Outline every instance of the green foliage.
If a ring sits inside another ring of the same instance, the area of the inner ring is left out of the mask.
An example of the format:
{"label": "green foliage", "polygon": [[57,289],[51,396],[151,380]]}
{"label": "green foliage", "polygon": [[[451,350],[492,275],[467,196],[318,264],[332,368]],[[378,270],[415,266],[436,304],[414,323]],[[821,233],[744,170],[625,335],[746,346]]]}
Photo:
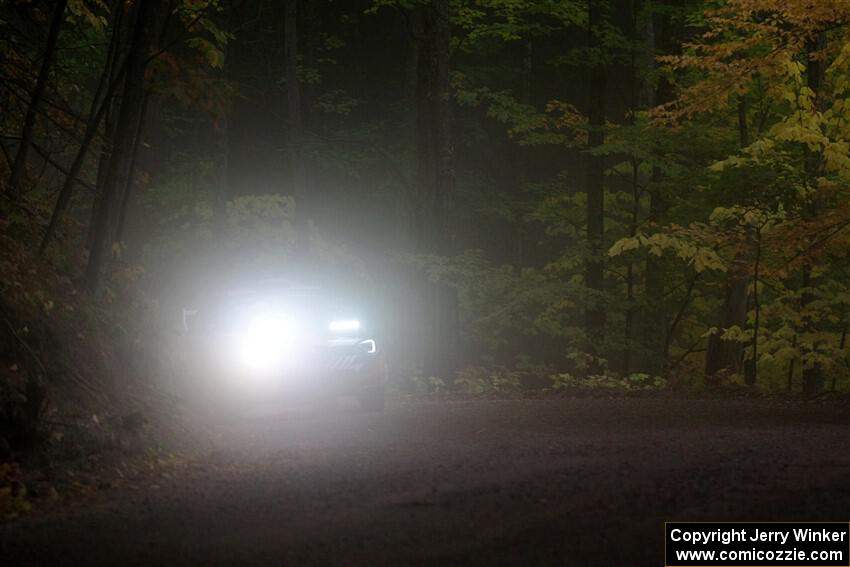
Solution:
{"label": "green foliage", "polygon": [[[530,266],[489,260],[491,252],[462,253],[453,258],[424,258],[419,262],[433,277],[457,286],[470,335],[495,337],[484,345],[500,353],[526,335],[558,345],[547,360],[578,375],[607,364],[611,376],[645,366],[653,357],[674,373],[679,368],[700,369],[710,336],[741,346],[747,361],[757,353],[758,386],[774,389],[795,388],[804,369],[820,367],[838,389],[847,385],[846,296],[850,280],[846,268],[846,243],[850,238],[850,209],[845,206],[848,181],[848,41],[844,31],[827,34],[825,50],[807,54],[808,40],[847,8],[830,2],[815,9],[782,9],[772,0],[734,0],[716,7],[694,2],[685,7],[653,6],[653,13],[705,30],[677,56],[662,57],[669,67],[652,69],[640,59],[658,47],[644,45],[636,30],[632,36],[604,21],[596,31],[601,45],[595,52],[569,48],[547,60],[560,68],[631,61],[639,78],[634,88],[654,87],[659,77],[677,80],[679,98],[653,109],[633,108],[622,123],[605,125],[605,143],[589,153],[607,158],[605,206],[606,282],[604,293],[584,290],[583,273],[590,252],[584,237],[587,197],[574,172],[558,169],[528,174],[507,195],[488,188],[478,208],[513,234],[532,235],[540,254]],[[580,108],[542,95],[531,101],[517,83],[502,82],[474,67],[455,73],[456,98],[463,107],[480,110],[524,156],[543,155],[551,149],[582,152],[588,130]],[[503,21],[477,4],[461,13],[460,24],[470,31],[466,51],[492,54],[491,36],[510,42],[538,40],[541,29],[520,25],[539,5]],[[606,306],[605,360],[586,360],[582,313],[595,304]],[[747,283],[746,317],[724,327],[716,326],[731,281],[741,278]],[[808,58],[824,62],[824,79],[816,94],[810,86]],[[756,15],[778,9],[776,22]],[[493,27],[477,29],[478,22],[493,22]],[[502,323],[492,320],[495,314],[507,315]],[[637,22],[653,16],[638,12]],[[586,25],[573,16],[570,25]]]}
{"label": "green foliage", "polygon": [[616,256],[645,246],[649,254],[660,257],[667,250],[693,267],[697,273],[707,270],[713,270],[726,271],[726,265],[713,247],[702,244],[700,227],[694,227],[690,230],[685,230],[675,226],[672,233],[661,233],[646,235],[641,234],[631,237],[623,238],[614,243],[608,251],[609,256]]}
{"label": "green foliage", "polygon": [[445,381],[438,377],[433,376],[423,377],[425,376],[415,375],[411,379],[413,385],[414,393],[419,394],[441,394],[447,392],[447,386]]}
{"label": "green foliage", "polygon": [[6,519],[10,519],[29,511],[31,507],[27,499],[27,489],[19,479],[20,472],[16,464],[8,463],[0,463],[0,518]]}
{"label": "green foliage", "polygon": [[532,269],[517,270],[509,265],[496,266],[484,259],[481,251],[467,251],[457,257],[449,258],[427,255],[413,256],[405,259],[426,272],[432,280],[447,284],[457,289],[459,295],[460,321],[463,341],[491,349],[498,349],[509,345],[512,338],[518,335],[535,336],[539,335],[560,336],[577,332],[568,327],[569,320],[564,318],[567,311],[574,305],[569,292],[577,287],[551,276],[544,271]]}
{"label": "green foliage", "polygon": [[587,22],[583,3],[575,0],[562,1],[540,0],[478,0],[474,2],[454,1],[452,7],[453,23],[463,32],[463,41],[473,43],[495,40],[503,42],[513,42],[548,34],[554,30],[573,25],[583,25]]}
{"label": "green foliage", "polygon": [[667,380],[661,377],[640,373],[631,374],[625,377],[614,377],[606,375],[591,375],[584,378],[579,378],[567,373],[562,373],[551,376],[553,388],[560,391],[579,390],[595,390],[632,392],[661,390],[667,388]]}
{"label": "green foliage", "polygon": [[[765,0],[726,0],[722,2],[598,2],[600,17],[590,30],[587,1],[450,0],[451,167],[435,166],[434,95],[432,45],[422,36],[433,14],[426,0],[374,0],[366,8],[339,3],[301,16],[297,79],[302,90],[304,133],[301,152],[318,225],[305,230],[312,259],[356,280],[369,272],[356,253],[336,242],[359,230],[358,250],[373,250],[372,267],[395,257],[394,270],[408,274],[411,268],[457,291],[458,350],[464,366],[454,381],[445,376],[413,378],[415,389],[431,392],[455,388],[471,394],[521,389],[520,366],[547,366],[564,387],[634,389],[663,387],[651,375],[702,374],[710,340],[740,347],[744,363],[755,357],[756,388],[797,389],[805,369],[821,368],[837,390],[850,387],[847,334],[850,287],[847,247],[850,237],[850,39],[841,23],[850,17],[846,3],[829,1],[804,4]],[[143,237],[113,249],[118,257],[107,296],[114,303],[193,262],[242,268],[287,266],[294,258],[296,207],[288,185],[290,142],[280,69],[225,67],[226,58],[256,50],[273,61],[282,46],[277,22],[258,32],[250,21],[232,28],[253,36],[233,40],[226,4],[218,0],[178,0],[172,4],[171,24],[146,62],[152,126],[142,140],[132,213]],[[45,107],[38,120],[37,147],[65,168],[78,145],[112,34],[110,2],[71,0]],[[41,3],[22,3],[0,17],[3,134],[15,141],[41,53],[41,35],[27,26],[49,15]],[[4,232],[19,242],[38,240],[60,173],[31,158],[32,188],[23,207],[3,204]],[[588,149],[586,78],[602,65],[610,79],[603,144]],[[605,160],[602,246],[588,245],[587,161]],[[93,195],[80,190],[59,240],[79,243],[85,227],[73,224],[89,216]],[[26,308],[53,317],[63,304],[36,288],[21,298]],[[600,307],[606,314],[603,344],[587,345],[586,315]],[[440,219],[421,215],[438,175],[446,177]],[[421,233],[446,231],[444,254],[419,254]],[[79,271],[78,256],[49,251],[51,263],[72,278]],[[583,279],[589,261],[605,264],[603,289],[590,290]],[[93,187],[103,131],[78,177]],[[364,28],[390,22],[402,32],[373,43]],[[142,293],[126,312],[143,313],[156,301]],[[80,307],[80,320],[98,322],[102,314]],[[744,381],[743,368],[725,368],[727,380]],[[733,310],[726,304],[734,287],[744,299]],[[808,75],[817,61],[823,64],[822,82]],[[112,322],[126,330],[126,313]]]}
{"label": "green foliage", "polygon": [[220,28],[216,21],[217,16],[223,12],[223,6],[219,0],[183,0],[176,3],[175,12],[189,33],[198,35],[191,35],[186,40],[186,44],[201,55],[212,68],[224,68],[224,48],[233,35]]}
{"label": "green foliage", "polygon": [[506,393],[517,392],[520,388],[520,381],[518,373],[503,367],[491,368],[479,366],[467,366],[457,372],[454,384],[459,391],[466,394]]}
{"label": "green foliage", "polygon": [[104,31],[108,24],[108,20],[104,13],[108,12],[107,4],[101,0],[70,0],[67,5],[67,10],[70,15],[71,21],[76,20],[83,22],[94,30],[100,32]]}

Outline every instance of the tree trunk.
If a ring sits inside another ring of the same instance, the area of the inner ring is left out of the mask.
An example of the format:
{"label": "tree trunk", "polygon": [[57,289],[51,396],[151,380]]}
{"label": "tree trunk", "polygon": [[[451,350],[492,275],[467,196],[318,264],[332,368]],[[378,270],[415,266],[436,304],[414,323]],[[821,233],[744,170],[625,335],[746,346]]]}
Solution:
{"label": "tree trunk", "polygon": [[101,122],[111,106],[111,100],[126,71],[126,59],[120,66],[117,73],[115,63],[118,59],[121,30],[121,25],[124,15],[124,11],[119,5],[116,9],[113,19],[111,39],[106,62],[91,102],[87,123],[83,138],[61,188],[58,198],[39,248],[39,254],[43,254],[52,239],[64,213],[70,203],[75,183]]}
{"label": "tree trunk", "polygon": [[[746,324],[748,289],[751,278],[749,274],[749,257],[748,250],[741,250],[737,254],[728,273],[728,282],[725,288],[724,303],[718,314],[718,324],[719,332],[709,338],[708,349],[706,357],[705,376],[708,383],[715,386],[720,376],[724,374],[732,374],[740,372],[742,367],[744,344],[739,341],[722,339],[721,334],[729,328],[735,326],[743,328]],[[749,247],[749,241],[742,246]]]}
{"label": "tree trunk", "polygon": [[[234,96],[227,110],[226,120],[227,124],[225,146],[227,166],[225,172],[226,194],[230,200],[240,194],[246,185],[245,180],[247,137],[245,101],[242,96]],[[235,36],[225,45],[225,75],[228,83],[238,87],[244,79],[244,73],[246,54],[245,42],[257,33],[255,27],[261,25],[261,17],[250,14],[245,1],[232,0],[226,4],[225,13],[230,31]],[[257,2],[254,6],[262,6],[262,2]],[[283,158],[288,159],[288,155]]]}
{"label": "tree trunk", "polygon": [[[708,384],[716,386],[721,375],[735,374],[742,370],[744,343],[735,340],[729,341],[721,339],[721,334],[727,329],[734,326],[742,328],[746,326],[748,292],[750,282],[749,267],[752,245],[752,231],[748,226],[745,230],[745,241],[736,253],[729,271],[725,292],[724,302],[717,316],[719,332],[710,336],[706,356],[705,377]],[[746,100],[740,96],[738,103],[739,144],[742,148],[749,145],[749,130],[747,120]]]}
{"label": "tree trunk", "polygon": [[409,253],[419,251],[421,235],[420,227],[421,219],[421,209],[419,201],[421,190],[421,180],[424,168],[420,152],[425,149],[427,139],[422,135],[426,123],[422,118],[427,111],[427,77],[424,72],[422,60],[427,58],[427,48],[424,35],[422,9],[412,9],[403,14],[404,23],[408,27],[409,45],[409,56],[406,71],[407,102],[409,106],[409,114],[405,129],[412,134],[408,141],[416,150],[416,160],[412,182],[405,183],[406,193],[402,202],[403,217],[398,235],[403,238],[406,245],[402,249]]}
{"label": "tree trunk", "polygon": [[[587,340],[587,352],[597,357],[603,356],[604,328],[605,324],[604,285],[604,156],[587,154],[586,174],[587,207],[586,211],[588,254],[585,266],[585,284],[587,292],[585,318],[585,325]],[[596,60],[590,70],[588,100],[588,150],[592,151],[604,143],[606,72],[604,64],[599,61],[602,47],[600,39],[597,35],[605,17],[603,0],[588,0],[588,28],[587,45]]]}
{"label": "tree trunk", "polygon": [[[92,211],[90,217],[94,218],[98,216],[103,206],[105,192],[106,176],[113,153],[113,148],[117,133],[115,116],[120,108],[120,100],[112,100],[106,110],[104,120],[103,140],[101,144],[97,167],[95,196],[92,205]],[[89,250],[93,247],[95,236],[95,223],[89,223],[85,248]]]}
{"label": "tree trunk", "polygon": [[[665,307],[664,296],[665,277],[662,258],[648,253],[645,262],[645,272],[644,281],[646,297],[642,326],[644,339],[643,344],[647,354],[642,366],[649,374],[661,374],[667,362],[666,357],[667,350],[665,332],[667,328],[669,315]],[[670,16],[663,12],[648,18],[646,32],[646,41],[655,48],[653,52],[663,54],[675,54],[679,49],[675,41]],[[650,201],[648,222],[660,225],[666,214],[667,204],[661,185],[664,177],[662,167],[653,166],[648,192]],[[654,90],[648,89],[649,106],[662,105],[671,102],[674,98],[673,84],[662,74],[658,79]],[[652,56],[651,63],[656,60]]]}
{"label": "tree trunk", "polygon": [[286,0],[285,11],[284,50],[287,108],[287,140],[291,193],[296,201],[296,255],[302,259],[307,255],[309,243],[306,182],[303,159],[303,128],[300,87],[298,79],[298,0]]}
{"label": "tree trunk", "polygon": [[25,116],[20,143],[11,171],[9,185],[13,194],[18,195],[22,192],[21,183],[25,173],[28,151],[33,139],[36,119],[43,96],[46,89],[50,70],[54,59],[58,37],[63,21],[67,0],[57,0],[54,8],[41,65]]}
{"label": "tree trunk", "polygon": [[[626,283],[626,309],[624,327],[624,343],[622,361],[622,374],[626,376],[631,373],[634,323],[635,315],[635,307],[634,302],[635,298],[634,289],[635,285],[634,264],[630,260],[627,266]],[[632,158],[632,196],[633,200],[631,217],[630,236],[634,237],[637,233],[640,210],[639,165],[638,159]]]}
{"label": "tree trunk", "polygon": [[752,353],[745,366],[745,381],[747,385],[752,386],[756,384],[758,376],[758,342],[760,333],[761,313],[761,308],[759,290],[760,267],[762,252],[762,242],[761,225],[755,229],[756,243],[756,255],[753,270],[753,276],[752,281],[753,291],[752,296],[754,312],[753,333],[753,338],[751,342],[752,349]]}
{"label": "tree trunk", "polygon": [[[310,69],[317,68],[317,45],[322,41],[321,30],[321,22],[317,13],[317,8],[315,0],[302,0],[301,37],[303,38],[301,48],[304,67]],[[316,100],[317,86],[311,82],[302,85],[300,94],[302,121],[308,125],[313,124],[313,111]]]}
{"label": "tree trunk", "polygon": [[[519,273],[528,265],[527,251],[529,247],[527,241],[529,239],[528,228],[524,219],[524,211],[520,208],[515,214],[513,221],[513,228],[511,238],[514,250],[514,263]],[[516,194],[521,196],[525,183],[530,179],[532,149],[527,147],[519,146],[514,148],[516,163],[514,170],[514,185],[513,190]],[[534,104],[532,89],[532,82],[534,70],[533,45],[532,39],[530,38],[525,41],[522,63],[522,95],[521,102],[530,105]]]}
{"label": "tree trunk", "polygon": [[[446,257],[455,253],[454,228],[451,223],[449,202],[454,192],[455,177],[454,166],[454,152],[452,130],[452,106],[449,63],[450,57],[450,25],[449,0],[435,0],[435,71],[436,95],[434,111],[434,136],[436,163],[436,186],[434,207],[437,253]],[[437,331],[439,358],[436,375],[447,377],[455,370],[458,338],[457,333],[457,294],[455,288],[442,284],[437,291]]]}
{"label": "tree trunk", "polygon": [[[820,93],[825,71],[823,59],[813,57],[814,54],[825,50],[827,41],[826,32],[820,32],[807,46],[807,51],[809,55],[807,67],[807,85],[814,95],[814,105],[816,109],[822,110],[823,101]],[[817,179],[822,170],[822,155],[818,152],[809,150],[807,146],[804,150],[805,167],[807,183],[812,191],[813,196],[808,206],[808,218],[815,218],[819,211],[819,199],[816,193]],[[803,392],[808,395],[814,395],[823,389],[825,382],[825,376],[823,368],[819,363],[803,366],[802,375],[802,382]],[[804,291],[801,297],[801,308],[804,313],[815,298],[808,290],[816,284],[812,277],[812,265],[807,261],[803,265],[802,283]],[[816,331],[815,325],[811,318],[804,318],[804,332],[811,333]],[[811,349],[816,352],[818,348],[818,342],[813,342]]]}
{"label": "tree trunk", "polygon": [[432,100],[435,88],[433,67],[434,55],[433,20],[434,16],[430,6],[425,6],[417,10],[414,22],[420,33],[416,55],[417,71],[416,100],[416,153],[417,159],[416,170],[416,194],[414,199],[415,249],[418,253],[432,253],[436,250],[433,238],[433,226],[435,221],[432,217],[435,187],[436,183]]}
{"label": "tree trunk", "polygon": [[[449,220],[447,203],[454,191],[454,174],[451,126],[451,97],[449,77],[449,55],[450,25],[448,0],[431,0],[414,14],[414,41],[418,42],[414,55],[417,64],[416,83],[416,141],[417,155],[416,194],[414,200],[415,250],[422,254],[450,255],[454,250],[453,228]],[[421,279],[419,298],[424,330],[422,365],[426,374],[450,379],[455,361],[457,322],[457,302],[455,290],[444,285]]]}
{"label": "tree trunk", "polygon": [[[231,148],[231,116],[233,112],[233,105],[224,112],[215,123],[215,128],[217,136],[218,163],[216,184],[213,207],[214,234],[219,237],[224,234],[227,222],[227,204],[231,196],[230,172],[231,166],[230,160]],[[225,80],[228,84],[237,84],[236,66],[238,62],[235,58],[235,42],[229,41],[225,47],[225,57],[223,73]],[[228,13],[228,31],[235,34],[237,30],[237,22],[235,14]],[[231,2],[230,9],[234,11],[235,7]]]}
{"label": "tree trunk", "polygon": [[[643,345],[646,350],[646,354],[642,366],[647,373],[654,375],[662,374],[666,363],[665,352],[665,332],[669,315],[665,305],[664,294],[665,277],[662,258],[652,254],[646,254],[644,282],[646,297],[642,323],[643,337]],[[659,186],[663,178],[661,167],[654,166],[652,172],[650,183],[651,188],[650,195],[648,223],[659,225],[666,213],[666,204],[663,196],[660,191]]]}
{"label": "tree trunk", "polygon": [[[627,114],[629,123],[634,125],[634,116],[640,106],[649,102],[649,100],[640,101],[639,89],[641,85],[638,78],[639,68],[642,74],[651,69],[652,61],[639,62],[637,56],[637,49],[640,33],[638,26],[638,20],[641,2],[637,0],[631,0],[629,6],[630,23],[629,28],[629,37],[632,47],[629,70],[629,81],[630,99]],[[635,283],[634,264],[630,259],[627,264],[626,283],[626,297],[625,318],[623,332],[623,345],[621,373],[625,376],[630,375],[632,366],[633,334],[635,316],[634,293]],[[641,209],[640,196],[640,161],[633,156],[631,160],[632,170],[631,186],[632,202],[629,232],[630,237],[634,237],[637,233],[638,225]],[[644,32],[651,41],[652,33],[652,27],[650,22]]]}
{"label": "tree trunk", "polygon": [[[846,347],[846,343],[848,332],[848,321],[845,320],[840,337],[839,346],[839,350],[843,351]],[[837,384],[837,373],[833,372],[832,375],[830,390],[835,393]],[[844,359],[845,367],[847,363],[846,356]]]}
{"label": "tree trunk", "polygon": [[[787,387],[787,391],[789,392],[793,391],[793,380],[795,372],[796,358],[792,358],[789,362],[786,377]],[[792,340],[792,348],[796,348],[798,341],[798,336],[795,334]]]}
{"label": "tree trunk", "polygon": [[434,51],[435,65],[435,83],[436,89],[434,103],[434,139],[436,163],[436,175],[435,200],[433,205],[436,224],[434,228],[437,232],[437,252],[441,254],[453,253],[453,232],[447,218],[447,202],[454,190],[453,142],[451,132],[451,121],[452,117],[449,66],[450,29],[448,0],[435,0],[435,47]]}
{"label": "tree trunk", "polygon": [[[116,117],[120,109],[121,97],[115,95],[117,91],[104,98],[103,104],[104,116],[104,129],[97,169],[95,198],[92,207],[91,218],[95,218],[99,215],[104,203],[106,176],[112,156],[117,134],[117,122]],[[128,33],[116,43],[116,50],[123,55],[123,69],[125,73],[129,59],[130,46],[133,39],[132,33]],[[95,238],[95,223],[89,223],[86,245],[87,251],[92,248]],[[135,27],[138,12],[137,5],[132,8],[128,28],[131,32]],[[117,85],[123,85],[123,79],[117,75],[111,78],[117,89]],[[109,73],[116,74],[116,69],[112,68]]]}
{"label": "tree trunk", "polygon": [[92,220],[93,232],[94,236],[85,273],[85,283],[90,290],[95,291],[100,287],[107,250],[111,250],[112,246],[121,194],[128,174],[133,142],[145,91],[144,70],[144,59],[150,47],[153,35],[152,15],[156,13],[156,6],[161,0],[139,0],[133,34],[128,54],[126,77],[117,120],[113,151],[105,174],[102,206],[95,210]]}
{"label": "tree trunk", "polygon": [[147,89],[144,95],[139,114],[132,145],[128,170],[120,201],[120,207],[114,239],[115,242],[122,242],[124,237],[124,230],[126,217],[133,191],[133,187],[135,176],[135,171],[139,148],[144,131],[144,127],[148,105],[151,95],[150,89]]}

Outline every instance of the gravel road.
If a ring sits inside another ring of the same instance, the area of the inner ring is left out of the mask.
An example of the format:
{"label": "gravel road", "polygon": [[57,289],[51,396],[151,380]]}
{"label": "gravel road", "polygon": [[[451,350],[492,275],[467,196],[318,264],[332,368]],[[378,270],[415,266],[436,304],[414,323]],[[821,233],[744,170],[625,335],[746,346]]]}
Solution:
{"label": "gravel road", "polygon": [[107,490],[60,514],[36,515],[0,526],[0,565],[430,565],[434,564],[495,565],[527,564],[662,566],[664,520],[850,520],[850,408],[842,404],[642,399],[532,400],[392,403],[384,414],[362,414],[346,407],[330,416],[301,411],[268,412],[221,427],[208,458],[151,488]]}

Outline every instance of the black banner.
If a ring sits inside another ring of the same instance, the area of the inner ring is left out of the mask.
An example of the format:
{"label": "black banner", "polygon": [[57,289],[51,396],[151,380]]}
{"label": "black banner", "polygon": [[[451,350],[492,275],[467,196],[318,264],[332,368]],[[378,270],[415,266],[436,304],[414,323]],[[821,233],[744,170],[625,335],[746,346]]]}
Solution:
{"label": "black banner", "polygon": [[737,567],[850,567],[850,523],[826,522],[667,522],[665,526],[665,567],[710,567],[714,566]]}

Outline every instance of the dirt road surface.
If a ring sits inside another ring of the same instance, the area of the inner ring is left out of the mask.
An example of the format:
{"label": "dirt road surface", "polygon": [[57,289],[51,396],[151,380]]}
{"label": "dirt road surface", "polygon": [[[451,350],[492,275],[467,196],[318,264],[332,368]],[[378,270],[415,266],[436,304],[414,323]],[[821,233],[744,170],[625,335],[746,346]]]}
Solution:
{"label": "dirt road surface", "polygon": [[60,514],[34,515],[0,527],[0,565],[416,565],[505,565],[662,566],[664,520],[850,520],[850,407],[835,403],[812,403],[638,399],[567,399],[543,400],[397,403],[381,414],[362,414],[349,408],[330,415],[293,411],[267,413],[221,426],[204,461],[174,477],[141,489],[119,488],[101,493]]}

